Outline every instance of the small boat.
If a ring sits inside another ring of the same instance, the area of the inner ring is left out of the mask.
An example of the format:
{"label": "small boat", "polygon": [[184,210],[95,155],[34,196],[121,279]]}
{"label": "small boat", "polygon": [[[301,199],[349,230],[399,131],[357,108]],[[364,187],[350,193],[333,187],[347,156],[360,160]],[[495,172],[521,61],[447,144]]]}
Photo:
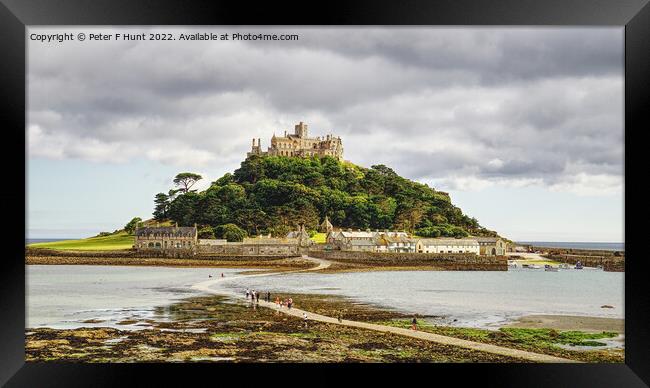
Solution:
{"label": "small boat", "polygon": [[559,271],[558,267],[555,267],[548,265],[546,266],[545,267],[545,271],[550,272],[557,272]]}
{"label": "small boat", "polygon": [[570,266],[566,263],[561,263],[559,266],[560,269],[570,269]]}
{"label": "small boat", "polygon": [[583,266],[581,262],[579,261],[578,261],[575,266],[575,269],[583,269]]}

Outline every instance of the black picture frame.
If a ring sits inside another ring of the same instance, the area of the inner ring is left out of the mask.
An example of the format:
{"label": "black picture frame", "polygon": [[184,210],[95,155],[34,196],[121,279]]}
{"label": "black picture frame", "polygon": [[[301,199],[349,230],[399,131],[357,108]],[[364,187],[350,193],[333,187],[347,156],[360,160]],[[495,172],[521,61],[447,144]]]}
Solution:
{"label": "black picture frame", "polygon": [[[648,260],[640,255],[645,225],[627,228],[636,219],[645,220],[642,203],[635,200],[643,193],[643,173],[631,176],[632,155],[644,155],[642,136],[650,127],[645,109],[650,108],[650,7],[647,0],[559,0],[541,1],[521,0],[371,1],[314,3],[310,2],[269,2],[254,4],[248,2],[161,0],[118,1],[98,0],[0,0],[0,119],[5,148],[2,153],[6,186],[1,195],[0,208],[5,219],[3,230],[4,253],[0,271],[0,383],[11,387],[153,385],[156,380],[169,385],[176,379],[187,381],[198,376],[207,378],[215,384],[225,383],[224,375],[238,376],[246,386],[282,381],[287,370],[293,376],[297,370],[308,373],[297,379],[298,384],[308,386],[317,383],[341,384],[342,372],[356,372],[370,384],[372,380],[396,384],[417,384],[414,375],[435,386],[445,377],[452,379],[454,386],[473,381],[483,386],[642,387],[650,383],[650,342]],[[25,79],[26,49],[25,28],[29,25],[166,25],[447,25],[614,26],[625,27],[625,234],[628,261],[625,274],[625,321],[626,339],[625,364],[542,365],[484,364],[368,365],[292,365],[290,369],[283,365],[119,364],[25,363],[25,269],[24,254],[26,191],[26,157],[26,100]],[[23,189],[10,189],[21,184]]]}

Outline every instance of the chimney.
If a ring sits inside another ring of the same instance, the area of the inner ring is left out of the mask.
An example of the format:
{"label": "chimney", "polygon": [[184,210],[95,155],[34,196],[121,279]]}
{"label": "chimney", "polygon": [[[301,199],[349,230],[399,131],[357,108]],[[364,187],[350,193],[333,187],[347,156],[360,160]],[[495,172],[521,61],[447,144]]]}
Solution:
{"label": "chimney", "polygon": [[287,137],[287,132],[285,129],[284,133],[284,137]]}
{"label": "chimney", "polygon": [[261,141],[259,137],[258,140],[258,147],[261,147]]}
{"label": "chimney", "polygon": [[255,147],[255,140],[253,137],[252,142],[252,146]]}

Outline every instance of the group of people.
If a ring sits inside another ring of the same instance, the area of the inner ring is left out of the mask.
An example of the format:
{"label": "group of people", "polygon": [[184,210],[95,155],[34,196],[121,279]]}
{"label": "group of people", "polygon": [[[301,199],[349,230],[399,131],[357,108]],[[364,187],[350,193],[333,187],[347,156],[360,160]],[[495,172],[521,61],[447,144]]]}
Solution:
{"label": "group of people", "polygon": [[[252,301],[250,302],[254,302],[259,303],[260,294],[261,292],[253,290],[251,290],[247,288],[245,291],[246,299]],[[271,296],[270,292],[265,293],[267,294],[262,293],[264,301],[269,302],[271,301]]]}
{"label": "group of people", "polygon": [[[278,308],[279,309],[285,306],[290,310],[293,306],[293,300],[291,297],[284,299],[276,296],[275,303]],[[260,292],[253,289],[252,290],[247,288],[245,292],[246,299],[254,303],[259,303]],[[263,293],[265,302],[271,303],[272,299],[271,297],[271,293],[267,291],[266,294]],[[305,327],[307,327],[308,317],[306,313],[303,313],[303,318]],[[339,316],[339,321],[341,320],[341,316]]]}
{"label": "group of people", "polygon": [[276,296],[275,303],[278,308],[281,308],[285,306],[289,309],[291,309],[293,305],[293,299],[290,297],[286,299],[283,300],[282,298]]}
{"label": "group of people", "polygon": [[[290,310],[293,305],[293,300],[291,297],[283,299],[278,296],[275,300],[276,306],[280,309],[285,306]],[[260,292],[254,290],[247,289],[245,290],[246,300],[250,299],[253,303],[259,303]],[[416,314],[414,315],[411,321],[411,330],[417,330],[418,323]],[[272,301],[271,297],[271,293],[267,291],[264,295],[264,301],[269,303]],[[341,323],[343,319],[343,312],[339,310],[336,315],[339,323]],[[306,313],[303,313],[303,316],[305,327],[307,327],[308,318]]]}

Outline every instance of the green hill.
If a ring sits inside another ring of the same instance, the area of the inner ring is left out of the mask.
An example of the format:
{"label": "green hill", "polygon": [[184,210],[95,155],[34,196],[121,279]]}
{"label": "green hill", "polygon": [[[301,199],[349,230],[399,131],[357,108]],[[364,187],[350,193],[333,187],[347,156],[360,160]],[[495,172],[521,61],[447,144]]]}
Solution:
{"label": "green hill", "polygon": [[186,227],[196,223],[218,231],[223,224],[236,224],[249,235],[268,234],[281,236],[303,223],[308,230],[315,230],[326,214],[334,226],[343,228],[408,230],[422,237],[481,235],[497,235],[480,226],[477,220],[466,215],[457,207],[453,205],[448,194],[419,183],[401,177],[388,167],[381,165],[365,168],[330,157],[297,158],[276,156],[251,156],[241,163],[240,168],[218,179],[207,189],[201,192],[189,190],[173,190],[168,194],[161,193],[156,196],[154,217],[161,220],[168,219]]}
{"label": "green hill", "polygon": [[28,247],[39,248],[44,248],[60,250],[84,250],[95,251],[131,249],[134,243],[134,236],[122,231],[117,233],[108,235],[75,240],[67,240],[52,242],[37,243],[29,244]]}

